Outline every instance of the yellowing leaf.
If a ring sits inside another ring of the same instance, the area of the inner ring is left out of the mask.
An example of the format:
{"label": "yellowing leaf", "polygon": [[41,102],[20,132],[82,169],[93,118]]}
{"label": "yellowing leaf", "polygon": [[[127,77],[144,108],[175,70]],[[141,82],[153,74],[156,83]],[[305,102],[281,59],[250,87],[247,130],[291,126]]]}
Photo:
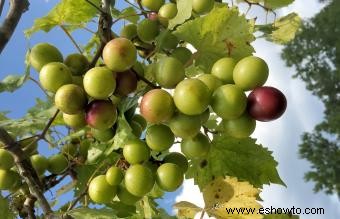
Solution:
{"label": "yellowing leaf", "polygon": [[[261,219],[264,217],[258,213],[258,209],[262,206],[255,200],[260,191],[259,189],[255,188],[247,182],[240,182],[234,177],[228,177],[225,179],[219,177],[208,184],[203,191],[203,197],[206,205],[205,209],[208,214],[217,218],[218,219]],[[249,209],[249,211],[244,210],[242,214],[233,209],[241,210],[239,209]],[[254,214],[249,213],[251,210]],[[229,213],[228,210],[232,210]]]}
{"label": "yellowing leaf", "polygon": [[[79,1],[80,0],[62,0],[45,16],[41,18],[36,19],[33,26],[25,31],[25,35],[29,38],[32,34],[41,30],[47,32],[56,26],[61,25],[67,25],[67,28],[71,30],[75,28],[79,28],[82,24],[83,25],[89,21],[98,13],[97,9],[87,2],[83,0]],[[90,0],[95,5],[99,6],[100,0]]]}
{"label": "yellowing leaf", "polygon": [[209,73],[212,66],[217,60],[228,55],[229,55],[238,60],[246,56],[251,55],[254,50],[250,43],[255,39],[253,35],[253,27],[242,14],[240,16],[237,8],[219,7],[215,7],[210,13],[205,16],[189,21],[178,27],[174,33],[178,38],[187,42],[194,46],[197,51],[197,54],[195,58],[195,65]]}
{"label": "yellowing leaf", "polygon": [[189,202],[183,201],[182,201],[173,205],[173,209],[174,208],[178,210],[177,215],[179,218],[180,219],[190,218],[190,219],[195,217],[195,215],[199,212],[203,210],[199,207]]}
{"label": "yellowing leaf", "polygon": [[301,18],[295,13],[291,13],[279,19],[274,23],[275,29],[270,36],[270,40],[271,40],[276,43],[284,44],[294,39],[297,32],[301,24]]}

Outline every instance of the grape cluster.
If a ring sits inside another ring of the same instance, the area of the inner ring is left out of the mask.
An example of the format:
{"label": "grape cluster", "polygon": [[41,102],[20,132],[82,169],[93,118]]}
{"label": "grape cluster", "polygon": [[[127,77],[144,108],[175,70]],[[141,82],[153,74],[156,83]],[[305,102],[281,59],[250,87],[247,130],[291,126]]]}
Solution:
{"label": "grape cluster", "polygon": [[[216,61],[209,72],[193,77],[186,77],[186,67],[192,63],[193,55],[184,42],[180,42],[174,34],[167,30],[168,21],[177,15],[177,7],[174,1],[167,3],[163,0],[142,0],[141,4],[152,12],[137,24],[128,24],[123,27],[119,37],[113,39],[106,44],[102,52],[103,65],[92,67],[87,58],[79,54],[71,54],[64,60],[62,54],[52,45],[45,43],[38,44],[33,47],[30,54],[31,65],[38,71],[41,85],[46,91],[54,95],[55,105],[62,112],[65,124],[76,130],[91,127],[90,136],[98,141],[105,142],[112,140],[115,135],[117,116],[124,113],[135,137],[121,145],[122,149],[121,153],[124,166],[114,165],[92,179],[89,185],[88,194],[94,203],[109,203],[117,196],[120,201],[126,204],[133,204],[155,189],[171,192],[179,188],[183,181],[184,175],[188,168],[188,160],[201,159],[207,156],[212,146],[208,133],[201,130],[210,130],[205,126],[210,117],[221,118],[218,128],[214,131],[238,138],[245,138],[252,134],[256,125],[256,120],[263,121],[274,120],[282,115],[286,107],[286,99],[280,91],[272,87],[264,87],[269,71],[267,64],[261,58],[254,56],[246,57],[238,61],[230,57],[224,57]],[[46,158],[38,154],[31,155],[32,165],[40,176],[46,171],[60,175],[69,165],[69,160],[78,155],[86,158],[88,145],[70,143],[63,146],[62,153]],[[140,115],[134,107],[130,112],[120,112],[118,108],[119,101],[135,93],[139,79],[143,78],[143,70],[152,66],[152,78],[140,101],[139,107]],[[209,12],[215,4],[213,0],[193,0],[193,13],[202,14]],[[181,153],[168,151],[178,141],[181,147]],[[147,67],[136,60],[143,58],[152,62]],[[0,174],[15,174],[8,165]],[[161,45],[156,45],[156,39],[161,33],[163,38]],[[162,55],[154,56],[156,46],[160,47]],[[0,183],[0,188],[7,188],[5,184]],[[248,97],[245,92],[252,90]]]}

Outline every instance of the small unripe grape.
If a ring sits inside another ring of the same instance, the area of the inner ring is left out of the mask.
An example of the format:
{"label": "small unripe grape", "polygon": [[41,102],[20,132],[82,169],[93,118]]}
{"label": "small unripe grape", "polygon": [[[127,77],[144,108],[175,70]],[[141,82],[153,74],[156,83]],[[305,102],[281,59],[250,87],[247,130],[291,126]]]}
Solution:
{"label": "small unripe grape", "polygon": [[165,163],[160,166],[157,170],[156,179],[157,185],[162,189],[169,192],[175,191],[176,189],[180,187],[183,182],[184,179],[182,169],[181,171],[180,167],[175,164],[171,163]]}
{"label": "small unripe grape", "polygon": [[143,19],[137,26],[137,34],[140,40],[144,41],[145,42],[151,42],[156,38],[159,33],[159,26],[157,21],[153,21],[148,19]]}
{"label": "small unripe grape", "polygon": [[218,78],[211,74],[203,74],[196,78],[202,81],[209,89],[211,93],[211,94],[219,87],[223,85],[222,81],[218,79]]}
{"label": "small unripe grape", "polygon": [[126,171],[124,180],[127,191],[129,191],[132,195],[136,196],[141,197],[145,195],[152,190],[153,187],[155,182],[154,178],[150,170],[147,168],[139,164],[135,164],[135,165],[130,166],[127,171]]}
{"label": "small unripe grape", "polygon": [[183,139],[182,143],[181,144],[181,150],[184,155],[185,153],[185,156],[191,159],[194,159],[201,158],[207,155],[210,149],[211,145],[210,141],[207,136],[206,136],[201,133],[198,133],[194,138],[188,139]]}
{"label": "small unripe grape", "polygon": [[122,181],[124,177],[122,170],[115,166],[113,166],[109,168],[106,173],[106,179],[109,184],[113,186],[115,186],[119,185]]}
{"label": "small unripe grape", "polygon": [[4,170],[0,169],[0,190],[11,190],[16,187],[20,184],[20,177],[17,172],[15,172],[11,170]]}
{"label": "small unripe grape", "polygon": [[187,158],[182,154],[177,152],[172,152],[170,153],[164,157],[164,163],[172,163],[178,165],[178,167],[180,167],[183,173],[183,174],[187,171],[189,166]]}
{"label": "small unripe grape", "polygon": [[137,122],[141,126],[143,130],[146,128],[147,124],[146,120],[142,116],[138,114],[134,114],[132,118],[132,122],[133,121]]}
{"label": "small unripe grape", "polygon": [[83,80],[85,90],[88,95],[96,99],[107,99],[114,91],[116,87],[116,83],[115,74],[107,68],[103,67],[95,67],[86,72],[86,73]]}
{"label": "small unripe grape", "polygon": [[214,112],[219,116],[224,119],[233,119],[237,118],[242,115],[246,108],[247,102],[247,98],[243,91],[237,86],[235,85],[227,84],[229,85],[224,85],[216,89],[212,96],[211,106]]}
{"label": "small unripe grape", "polygon": [[222,123],[223,131],[227,134],[233,137],[240,138],[244,138],[250,136],[254,131],[256,126],[256,122],[255,119],[254,119],[247,114],[249,113],[244,113],[243,115],[235,119],[229,120],[222,120]]}
{"label": "small unripe grape", "polygon": [[104,175],[101,175],[97,176],[90,182],[88,192],[91,199],[93,201],[96,203],[102,204],[109,203],[112,201],[115,196],[117,191],[117,187],[115,186],[111,186],[106,180],[106,176]]}
{"label": "small unripe grape", "polygon": [[85,115],[85,113],[83,112],[76,114],[69,114],[63,113],[63,119],[66,125],[67,125],[74,129],[80,129],[86,126]]}
{"label": "small unripe grape", "polygon": [[216,2],[213,0],[193,0],[192,7],[193,5],[193,9],[196,13],[201,14],[203,14],[208,12],[211,11],[214,6],[214,2]]}
{"label": "small unripe grape", "polygon": [[31,155],[30,159],[33,167],[36,171],[38,175],[42,175],[46,170],[48,167],[48,165],[49,163],[47,158],[39,154],[37,154],[32,156]]}
{"label": "small unripe grape", "polygon": [[169,127],[165,125],[161,124],[156,124],[149,127],[148,128],[146,132],[146,142],[147,144],[152,150],[160,152],[169,149],[173,144],[175,139],[174,135]]}
{"label": "small unripe grape", "polygon": [[123,37],[128,39],[131,40],[137,36],[137,26],[134,24],[129,24],[127,25],[126,25],[122,28],[120,33],[120,37]]}
{"label": "small unripe grape", "polygon": [[138,81],[137,78],[137,76],[131,71],[126,71],[124,72],[118,72],[116,76],[116,85],[115,94],[126,96],[131,93],[132,93],[136,90]]}
{"label": "small unripe grape", "polygon": [[266,81],[268,77],[269,71],[268,67],[265,61],[262,59],[258,57],[254,56],[249,56],[245,58],[244,58],[237,63],[234,69],[233,74],[233,78],[235,82],[235,84],[239,86],[241,88],[246,91],[248,90],[252,90],[258,87],[261,87]]}
{"label": "small unripe grape", "polygon": [[98,140],[104,142],[106,142],[110,140],[114,137],[115,133],[113,130],[114,129],[109,128],[109,129],[100,130],[96,129],[92,129],[91,131],[94,137]]}
{"label": "small unripe grape", "polygon": [[169,122],[169,126],[171,130],[175,135],[175,136],[183,138],[191,138],[195,136],[199,133],[201,126],[201,120],[200,115],[196,116],[191,116],[180,113],[178,113],[173,116]]}
{"label": "small unripe grape", "polygon": [[30,64],[32,65],[35,70],[39,72],[44,65],[49,63],[52,62],[63,62],[63,57],[59,50],[57,48],[50,44],[46,43],[40,43],[38,44],[37,44],[31,49],[29,57]]}
{"label": "small unripe grape", "polygon": [[138,201],[142,198],[137,196],[136,196],[132,194],[128,191],[127,190],[125,187],[121,186],[119,186],[118,189],[117,196],[122,203],[129,205],[133,205]]}
{"label": "small unripe grape", "polygon": [[64,64],[60,62],[53,62],[45,65],[42,68],[39,75],[39,79],[42,87],[48,91],[51,92],[55,93],[60,87],[66,84],[71,84],[72,82],[72,76],[71,72],[68,67]]}
{"label": "small unripe grape", "polygon": [[117,119],[117,110],[115,105],[113,105],[111,101],[105,100],[95,100],[88,104],[85,111],[86,113],[86,117],[85,117],[87,124],[91,127],[96,129],[103,130],[111,128],[115,123]]}
{"label": "small unripe grape", "polygon": [[141,163],[149,159],[150,155],[150,151],[146,144],[143,141],[139,140],[135,140],[128,142],[123,148],[123,153],[124,157],[130,164],[134,164]]}
{"label": "small unripe grape", "polygon": [[148,9],[152,11],[158,11],[160,8],[165,2],[165,0],[141,0],[141,2],[142,6],[147,8]]}
{"label": "small unripe grape", "polygon": [[172,18],[176,17],[178,11],[177,8],[176,4],[172,3],[166,3],[168,4],[164,4],[160,9],[159,8],[158,15],[164,18],[170,19],[174,19]]}
{"label": "small unripe grape", "polygon": [[66,170],[69,164],[67,159],[64,155],[60,154],[56,154],[48,158],[48,171],[53,174],[60,174]]}
{"label": "small unripe grape", "polygon": [[220,79],[224,84],[232,84],[234,83],[233,78],[233,71],[236,64],[236,62],[233,58],[225,57],[226,58],[222,58],[215,62],[210,73]]}
{"label": "small unripe grape", "polygon": [[76,53],[75,53],[67,56],[64,62],[69,68],[71,71],[73,75],[83,75],[88,69],[90,64],[88,60],[84,55]]}
{"label": "small unripe grape", "polygon": [[183,80],[185,76],[185,70],[183,65],[180,61],[175,58],[171,57],[167,57],[162,59],[157,64],[157,69],[155,73],[155,75],[157,83],[161,85],[162,87],[170,89],[171,88],[175,88],[177,84]]}
{"label": "small unripe grape", "polygon": [[76,85],[72,84],[66,84],[68,85],[64,85],[58,89],[55,95],[55,103],[56,107],[62,111],[63,113],[72,114],[76,114],[81,113],[85,106],[87,101],[86,98],[84,90],[80,87]]}
{"label": "small unripe grape", "polygon": [[67,157],[72,158],[77,155],[78,150],[78,146],[77,144],[69,143],[64,145],[63,146],[61,150],[62,154],[63,154]]}
{"label": "small unripe grape", "polygon": [[8,152],[8,151],[4,149],[0,149],[0,169],[7,170],[8,170],[14,166],[14,159],[10,152]]}

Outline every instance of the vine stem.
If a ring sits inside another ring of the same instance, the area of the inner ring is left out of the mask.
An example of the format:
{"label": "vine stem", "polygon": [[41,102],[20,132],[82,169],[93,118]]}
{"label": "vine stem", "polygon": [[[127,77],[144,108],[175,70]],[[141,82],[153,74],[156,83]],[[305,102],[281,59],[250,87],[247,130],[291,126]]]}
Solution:
{"label": "vine stem", "polygon": [[48,130],[52,124],[54,120],[55,120],[58,115],[60,111],[61,110],[57,109],[53,116],[50,118],[47,124],[40,135],[39,136],[40,140],[41,139],[45,138],[45,136]]}
{"label": "vine stem", "polygon": [[59,25],[60,27],[63,31],[68,37],[72,42],[79,52],[81,54],[83,53],[81,49],[75,40],[69,32],[63,25]]}
{"label": "vine stem", "polygon": [[105,13],[102,9],[89,0],[85,0],[85,1],[99,11],[99,12],[104,13]]}
{"label": "vine stem", "polygon": [[30,193],[37,199],[43,211],[46,216],[46,218],[50,218],[53,212],[48,202],[43,193],[43,187],[37,174],[28,158],[25,155],[21,148],[21,145],[12,138],[4,128],[0,127],[0,139],[5,145],[4,149],[8,150],[12,155],[14,157],[15,163],[18,169],[19,174],[23,177],[29,188]]}
{"label": "vine stem", "polygon": [[200,216],[200,219],[203,219],[205,214],[205,211],[203,210]]}
{"label": "vine stem", "polygon": [[31,77],[29,77],[29,80],[33,81],[36,85],[37,84],[44,93],[46,96],[50,96],[48,94],[41,85],[38,81]]}
{"label": "vine stem", "polygon": [[151,87],[155,89],[161,88],[161,87],[156,85],[147,79],[143,76],[138,74],[133,68],[129,69],[134,73],[135,73],[136,76],[138,80],[140,80],[144,82]]}

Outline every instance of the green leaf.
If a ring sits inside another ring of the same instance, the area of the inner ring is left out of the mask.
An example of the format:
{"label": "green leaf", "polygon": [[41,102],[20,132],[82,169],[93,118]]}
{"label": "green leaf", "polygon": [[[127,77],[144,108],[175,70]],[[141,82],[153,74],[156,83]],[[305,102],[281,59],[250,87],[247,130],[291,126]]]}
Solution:
{"label": "green leaf", "polygon": [[128,7],[121,11],[121,12],[117,10],[112,11],[112,16],[117,19],[124,19],[130,21],[132,23],[137,24],[138,20],[139,20],[139,16],[138,16],[136,11],[135,8],[131,7]]}
{"label": "green leaf", "polygon": [[274,10],[280,8],[285,7],[289,5],[295,1],[293,0],[264,0],[264,6],[266,7]]}
{"label": "green leaf", "polygon": [[134,215],[136,212],[136,206],[128,205],[125,204],[119,201],[115,201],[112,203],[106,205],[116,212],[116,215],[120,217],[121,218],[125,218]]}
{"label": "green leaf", "polygon": [[270,215],[266,215],[265,214],[264,219],[299,219],[299,216],[297,215],[280,214],[279,214],[268,214]]}
{"label": "green leaf", "polygon": [[143,200],[139,202],[140,206],[140,210],[143,216],[141,217],[143,218],[162,219],[176,219],[176,217],[168,215],[164,209],[160,208],[158,208],[158,204],[151,198],[147,196],[144,196]]}
{"label": "green leaf", "polygon": [[176,2],[178,11],[176,17],[170,20],[169,23],[168,28],[171,29],[172,29],[178,25],[183,23],[188,19],[191,17],[192,11],[192,0],[177,0]]}
{"label": "green leaf", "polygon": [[253,25],[249,22],[247,20],[244,15],[239,15],[239,12],[237,8],[215,7],[210,13],[203,17],[200,17],[187,22],[179,27],[174,33],[180,40],[183,40],[193,45],[197,51],[195,58],[195,65],[198,66],[206,72],[204,73],[209,73],[214,62],[221,58],[229,55],[237,60],[247,56],[251,55],[254,50],[250,43],[255,39],[252,33],[254,29]]}
{"label": "green leaf", "polygon": [[74,186],[76,185],[76,181],[71,181],[71,182],[65,185],[64,185],[56,191],[56,197],[58,197],[72,190],[73,190]]}
{"label": "green leaf", "polygon": [[117,149],[123,147],[126,142],[136,137],[133,135],[132,130],[129,124],[125,118],[123,114],[119,116],[117,122],[117,126],[116,133],[113,139],[114,142],[113,145],[112,149]]}
{"label": "green leaf", "polygon": [[104,143],[99,143],[98,142],[91,144],[91,145],[88,151],[87,162],[90,164],[96,163],[99,157],[100,159],[101,155],[103,155],[108,145]]}
{"label": "green leaf", "polygon": [[114,210],[106,208],[98,209],[92,209],[84,207],[80,208],[76,208],[66,213],[71,216],[75,219],[114,219],[118,218],[115,213],[116,213]]}
{"label": "green leaf", "polygon": [[[86,1],[72,0],[62,0],[45,16],[41,18],[35,19],[33,26],[25,31],[26,37],[31,37],[32,34],[41,30],[47,32],[49,32],[53,28],[60,25],[67,25],[67,28],[70,30],[81,27],[91,20],[98,12],[98,10]],[[95,5],[99,6],[100,0],[89,0]]]}
{"label": "green leaf", "polygon": [[280,178],[276,169],[277,163],[272,156],[270,151],[269,151],[261,145],[256,144],[256,140],[250,138],[238,139],[223,135],[215,136],[214,138],[210,152],[205,160],[192,160],[188,171],[185,178],[194,178],[195,183],[202,189],[212,180],[220,176],[234,176],[241,180],[247,181],[256,187],[261,188],[265,184],[275,183],[278,184],[285,185],[283,181]]}
{"label": "green leaf", "polygon": [[12,219],[16,218],[14,214],[11,211],[9,206],[9,202],[8,199],[6,199],[0,195],[0,206],[1,218],[6,219]]}
{"label": "green leaf", "polygon": [[83,192],[86,187],[86,185],[91,176],[94,172],[96,169],[96,165],[79,165],[81,166],[77,166],[75,170],[77,174],[77,183],[75,186],[75,192],[74,196],[77,196]]}
{"label": "green leaf", "polygon": [[295,13],[291,13],[287,15],[276,20],[274,24],[274,29],[275,29],[268,38],[269,40],[279,44],[285,44],[289,42],[295,38],[295,36],[299,29],[301,25],[302,21],[300,17]]}
{"label": "green leaf", "polygon": [[194,218],[197,213],[203,210],[199,207],[192,203],[186,201],[182,201],[173,205],[173,208],[176,209],[177,209],[177,215],[179,218],[180,219],[190,218]]}

